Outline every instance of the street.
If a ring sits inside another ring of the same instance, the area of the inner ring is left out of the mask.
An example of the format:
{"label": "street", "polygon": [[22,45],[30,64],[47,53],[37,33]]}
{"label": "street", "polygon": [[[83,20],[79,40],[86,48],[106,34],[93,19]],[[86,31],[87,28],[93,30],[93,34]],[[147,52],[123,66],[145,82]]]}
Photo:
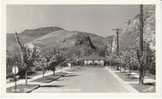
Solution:
{"label": "street", "polygon": [[65,71],[69,73],[68,75],[50,83],[50,85],[42,87],[39,88],[33,91],[33,93],[48,93],[65,92],[100,92],[111,92],[109,93],[118,92],[129,92],[112,74],[103,67],[94,67],[90,66],[82,67],[75,66],[77,67],[72,67],[73,69],[67,71]]}

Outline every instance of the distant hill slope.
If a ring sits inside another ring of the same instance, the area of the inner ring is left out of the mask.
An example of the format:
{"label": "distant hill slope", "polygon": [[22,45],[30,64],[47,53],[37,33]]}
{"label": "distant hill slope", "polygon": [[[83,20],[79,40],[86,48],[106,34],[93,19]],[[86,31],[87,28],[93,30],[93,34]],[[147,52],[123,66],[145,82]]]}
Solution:
{"label": "distant hill slope", "polygon": [[36,38],[47,34],[55,31],[62,30],[64,29],[62,28],[54,26],[56,27],[52,26],[49,26],[51,27],[42,27],[34,29],[27,29],[22,32],[22,35],[31,36]]}
{"label": "distant hill slope", "polygon": [[[52,48],[58,49],[64,53],[66,57],[83,56],[87,56],[92,54],[100,56],[104,56],[104,52],[105,48],[107,42],[104,37],[99,36],[95,34],[83,32],[75,31],[71,31],[65,30],[61,28],[55,27],[54,28],[50,27],[44,27],[33,30],[35,29],[29,30],[29,29],[22,32],[20,35],[21,38],[24,43],[32,43],[35,45],[40,47],[43,52],[47,52],[50,49],[54,49]],[[7,34],[7,54],[11,55],[17,53],[18,51],[18,46],[14,37],[14,34]],[[55,28],[57,29],[54,29]]]}

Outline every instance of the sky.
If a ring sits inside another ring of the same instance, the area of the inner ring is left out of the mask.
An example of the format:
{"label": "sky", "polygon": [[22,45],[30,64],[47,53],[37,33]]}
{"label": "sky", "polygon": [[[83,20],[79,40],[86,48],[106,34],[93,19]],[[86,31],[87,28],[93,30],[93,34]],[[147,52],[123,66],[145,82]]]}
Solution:
{"label": "sky", "polygon": [[61,27],[67,30],[85,31],[86,32],[95,33],[101,36],[105,37],[114,33],[113,28],[122,27],[125,22],[129,19],[133,18],[135,16],[139,13],[139,5],[7,5],[7,33],[20,32],[21,32],[26,29],[32,29],[41,27],[52,26],[56,26]]}

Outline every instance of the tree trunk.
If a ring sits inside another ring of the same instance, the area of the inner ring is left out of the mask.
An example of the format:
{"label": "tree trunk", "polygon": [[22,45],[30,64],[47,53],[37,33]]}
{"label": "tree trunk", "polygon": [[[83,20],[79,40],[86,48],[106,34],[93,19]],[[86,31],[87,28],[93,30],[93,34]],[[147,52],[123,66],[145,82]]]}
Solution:
{"label": "tree trunk", "polygon": [[43,66],[42,71],[42,75],[44,80],[44,77],[45,71]]}
{"label": "tree trunk", "polygon": [[53,70],[53,74],[55,77],[55,70]]}
{"label": "tree trunk", "polygon": [[129,64],[129,72],[131,75],[131,66]]}
{"label": "tree trunk", "polygon": [[26,69],[25,74],[25,84],[27,87],[28,83],[28,77],[27,73],[28,73]]}
{"label": "tree trunk", "polygon": [[143,85],[144,83],[144,70],[142,65],[144,64],[141,64],[139,72],[140,73],[139,78],[139,84]]}
{"label": "tree trunk", "polygon": [[118,68],[120,68],[120,72],[122,72],[122,65],[120,63],[120,67]]}
{"label": "tree trunk", "polygon": [[110,66],[112,66],[112,63],[110,59]]}
{"label": "tree trunk", "polygon": [[45,73],[43,69],[43,71],[43,78],[44,80],[44,75]]}

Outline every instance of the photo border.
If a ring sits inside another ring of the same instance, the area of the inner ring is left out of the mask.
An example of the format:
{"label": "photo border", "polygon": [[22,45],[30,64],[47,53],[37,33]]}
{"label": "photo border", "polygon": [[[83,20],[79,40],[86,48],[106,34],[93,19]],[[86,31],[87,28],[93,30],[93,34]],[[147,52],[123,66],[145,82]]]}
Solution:
{"label": "photo border", "polygon": [[[1,3],[1,9],[2,15],[0,15],[1,23],[1,35],[0,37],[1,41],[0,46],[2,50],[1,49],[0,56],[1,54],[0,59],[1,69],[0,74],[1,80],[0,85],[2,93],[1,91],[1,93],[3,97],[20,97],[20,95],[24,97],[28,96],[29,97],[37,96],[42,97],[42,96],[55,97],[62,96],[60,97],[66,98],[70,96],[72,98],[71,96],[78,97],[83,97],[88,96],[96,98],[97,97],[101,98],[114,97],[120,97],[140,96],[140,97],[145,96],[157,97],[161,96],[161,89],[162,89],[160,84],[161,82],[160,76],[161,70],[160,64],[162,64],[161,61],[161,57],[162,55],[160,51],[161,47],[160,46],[161,39],[160,28],[160,1],[158,0],[115,0],[72,0],[30,0],[2,0]],[[156,93],[135,93],[137,94],[129,93],[57,93],[53,94],[49,93],[20,93],[22,94],[16,93],[6,93],[6,20],[6,6],[9,5],[16,5],[33,5],[38,4],[43,5],[41,4],[48,5],[57,5],[62,4],[67,5],[71,4],[78,5],[101,5],[99,4],[108,5],[115,5],[120,4],[118,5],[132,4],[130,5],[139,4],[155,4],[156,6]]]}

